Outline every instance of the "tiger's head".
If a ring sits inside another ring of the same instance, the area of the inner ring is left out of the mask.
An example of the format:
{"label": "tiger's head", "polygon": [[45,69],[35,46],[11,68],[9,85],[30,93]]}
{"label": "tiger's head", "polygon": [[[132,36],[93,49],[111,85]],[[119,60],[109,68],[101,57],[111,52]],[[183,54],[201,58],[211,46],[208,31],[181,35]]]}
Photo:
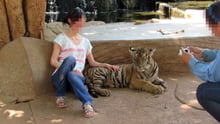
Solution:
{"label": "tiger's head", "polygon": [[132,57],[133,64],[134,64],[137,70],[137,71],[142,72],[147,70],[151,67],[154,62],[154,61],[152,57],[153,55],[156,50],[156,49],[139,48],[133,48],[132,46],[129,51]]}

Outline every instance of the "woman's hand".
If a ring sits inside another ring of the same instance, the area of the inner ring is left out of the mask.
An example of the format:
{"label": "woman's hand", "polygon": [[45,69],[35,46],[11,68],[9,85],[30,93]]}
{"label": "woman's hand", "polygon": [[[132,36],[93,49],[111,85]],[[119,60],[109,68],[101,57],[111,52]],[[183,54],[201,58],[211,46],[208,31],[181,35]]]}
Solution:
{"label": "woman's hand", "polygon": [[198,47],[194,47],[190,46],[189,48],[193,56],[197,59],[202,61],[203,59],[203,49]]}
{"label": "woman's hand", "polygon": [[182,50],[181,48],[182,54],[181,56],[180,54],[180,58],[185,64],[189,64],[190,59],[194,56],[190,53],[184,52],[183,48]]}
{"label": "woman's hand", "polygon": [[108,68],[110,70],[115,71],[115,72],[120,70],[120,67],[118,66],[105,63],[102,63],[95,61],[92,53],[91,53],[89,54],[88,54],[87,58],[90,65],[91,66],[104,67]]}
{"label": "woman's hand", "polygon": [[105,67],[109,69],[110,70],[114,71],[115,72],[120,70],[120,67],[116,65],[106,64],[105,63]]}

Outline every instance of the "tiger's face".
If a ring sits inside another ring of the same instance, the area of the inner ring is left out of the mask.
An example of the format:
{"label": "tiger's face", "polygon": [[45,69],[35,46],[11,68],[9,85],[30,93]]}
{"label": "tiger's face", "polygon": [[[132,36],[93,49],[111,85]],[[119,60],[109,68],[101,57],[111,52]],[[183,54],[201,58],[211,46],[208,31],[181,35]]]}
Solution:
{"label": "tiger's face", "polygon": [[139,48],[130,48],[130,50],[129,50],[132,57],[132,60],[137,70],[137,71],[141,72],[145,71],[151,67],[151,62],[153,61],[152,57],[153,53],[157,50],[155,49]]}

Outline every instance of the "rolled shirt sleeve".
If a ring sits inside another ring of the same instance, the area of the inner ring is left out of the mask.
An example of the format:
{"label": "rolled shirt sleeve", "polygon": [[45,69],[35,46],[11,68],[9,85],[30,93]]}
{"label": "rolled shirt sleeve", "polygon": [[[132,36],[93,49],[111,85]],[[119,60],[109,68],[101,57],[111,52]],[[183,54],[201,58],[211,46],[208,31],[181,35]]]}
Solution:
{"label": "rolled shirt sleeve", "polygon": [[213,61],[216,57],[217,53],[217,50],[204,49],[203,54],[203,59],[205,62],[209,62]]}
{"label": "rolled shirt sleeve", "polygon": [[220,51],[214,50],[213,51],[207,50],[209,51],[204,52],[205,58],[203,59],[210,60],[208,61],[213,60],[209,63],[208,63],[204,61],[200,61],[193,57],[190,60],[189,65],[193,74],[200,78],[200,79],[204,81],[215,82],[220,82]]}

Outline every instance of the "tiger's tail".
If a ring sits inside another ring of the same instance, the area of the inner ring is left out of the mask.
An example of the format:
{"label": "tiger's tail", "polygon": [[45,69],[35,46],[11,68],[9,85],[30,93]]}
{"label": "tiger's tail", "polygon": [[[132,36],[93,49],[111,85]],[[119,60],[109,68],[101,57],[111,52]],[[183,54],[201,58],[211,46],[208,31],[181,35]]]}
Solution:
{"label": "tiger's tail", "polygon": [[86,79],[86,84],[88,88],[88,91],[91,96],[95,98],[98,98],[98,95],[95,90],[92,82],[90,81],[92,80]]}
{"label": "tiger's tail", "polygon": [[89,67],[88,61],[85,66],[85,68],[83,72],[86,80],[86,82],[85,82],[88,89],[89,94],[93,97],[96,98],[98,98],[98,94],[96,92],[94,88],[94,86],[90,78],[89,77],[89,71],[90,65]]}

